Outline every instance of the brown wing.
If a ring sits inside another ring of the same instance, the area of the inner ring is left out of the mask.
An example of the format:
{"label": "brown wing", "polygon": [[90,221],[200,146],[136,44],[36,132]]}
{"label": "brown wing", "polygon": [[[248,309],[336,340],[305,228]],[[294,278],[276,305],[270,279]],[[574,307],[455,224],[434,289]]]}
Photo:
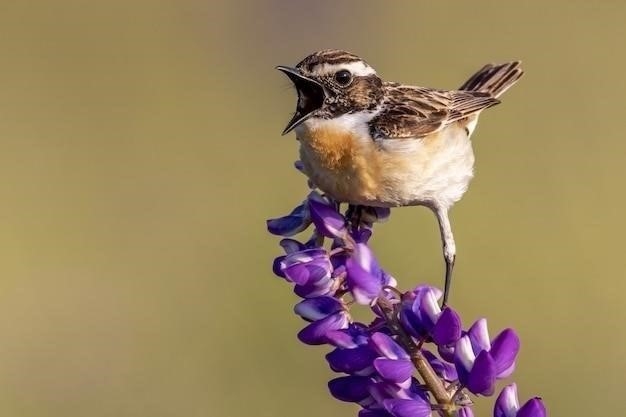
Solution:
{"label": "brown wing", "polygon": [[404,86],[393,83],[388,83],[384,86],[386,99],[383,104],[383,110],[370,123],[370,129],[372,136],[376,139],[385,139],[418,138],[437,131],[449,124],[473,114],[500,102],[488,93],[473,91],[447,91],[418,87]]}

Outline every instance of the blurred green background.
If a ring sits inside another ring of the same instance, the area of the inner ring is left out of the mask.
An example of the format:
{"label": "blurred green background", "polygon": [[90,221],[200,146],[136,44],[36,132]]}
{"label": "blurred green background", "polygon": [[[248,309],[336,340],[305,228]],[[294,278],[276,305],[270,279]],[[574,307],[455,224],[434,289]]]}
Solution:
{"label": "blurred green background", "polygon": [[[272,67],[293,64],[319,48],[344,48],[365,57],[385,79],[452,89],[486,62],[523,59],[527,76],[503,97],[503,104],[486,112],[476,135],[477,174],[468,194],[451,213],[459,251],[452,301],[467,323],[486,315],[493,333],[509,325],[519,331],[523,344],[515,376],[522,399],[542,394],[553,416],[624,412],[622,390],[626,380],[623,229],[626,142],[624,134],[626,3],[577,1],[529,2],[473,1],[320,2],[284,1],[219,2],[183,0],[93,2],[89,1],[4,1],[0,11],[0,416],[234,416],[354,416],[357,408],[331,399],[325,385],[331,374],[323,358],[326,349],[301,346],[294,336],[303,323],[290,312],[296,299],[289,287],[271,274],[271,260],[280,252],[276,239],[265,232],[265,219],[285,214],[307,194],[304,178],[291,167],[298,150],[293,136],[279,137],[296,101],[287,79]],[[443,267],[435,218],[426,208],[397,209],[388,223],[378,227],[374,242],[380,261],[407,288],[424,281],[441,286]],[[491,399],[478,399],[477,415],[490,416]]]}

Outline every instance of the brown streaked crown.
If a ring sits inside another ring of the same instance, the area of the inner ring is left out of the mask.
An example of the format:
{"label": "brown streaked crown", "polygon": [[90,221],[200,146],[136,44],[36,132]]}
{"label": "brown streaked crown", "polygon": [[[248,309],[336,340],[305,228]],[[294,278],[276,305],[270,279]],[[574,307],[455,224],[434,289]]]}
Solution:
{"label": "brown streaked crown", "polygon": [[344,64],[352,62],[360,61],[364,62],[361,58],[356,55],[346,51],[333,49],[328,49],[324,50],[318,51],[308,56],[298,63],[295,67],[310,73],[319,65],[325,64],[334,65]]}

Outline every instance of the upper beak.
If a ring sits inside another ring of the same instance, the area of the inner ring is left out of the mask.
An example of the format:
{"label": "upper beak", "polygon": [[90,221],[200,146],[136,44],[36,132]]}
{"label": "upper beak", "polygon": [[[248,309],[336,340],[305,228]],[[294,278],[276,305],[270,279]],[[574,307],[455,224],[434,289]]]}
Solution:
{"label": "upper beak", "polygon": [[310,117],[314,111],[322,107],[325,97],[325,92],[323,86],[315,80],[302,75],[298,69],[284,66],[277,66],[276,69],[281,71],[287,75],[294,84],[298,94],[298,101],[295,113],[283,131],[282,135],[286,134]]}

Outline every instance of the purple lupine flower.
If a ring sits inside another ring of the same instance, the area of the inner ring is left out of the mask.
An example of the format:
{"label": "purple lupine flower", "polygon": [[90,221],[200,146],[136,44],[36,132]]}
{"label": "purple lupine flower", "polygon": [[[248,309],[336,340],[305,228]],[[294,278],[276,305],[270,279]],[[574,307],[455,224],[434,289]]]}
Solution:
{"label": "purple lupine flower", "polygon": [[441,359],[431,352],[427,350],[422,349],[422,353],[433,369],[437,375],[445,381],[451,382],[458,380],[458,374],[456,368],[453,364]]}
{"label": "purple lupine flower", "polygon": [[501,332],[490,342],[486,319],[478,319],[470,328],[467,334],[471,342],[473,351],[488,350],[496,363],[496,376],[500,379],[505,378],[511,375],[515,368],[515,360],[520,348],[520,342],[518,337],[513,329],[505,329]]}
{"label": "purple lupine flower", "polygon": [[283,238],[279,243],[285,252],[286,255],[278,256],[280,257],[275,258],[273,265],[273,272],[277,275],[283,278],[286,278],[282,270],[283,263],[287,255],[297,252],[303,251],[307,249],[313,249],[309,241],[308,244],[304,244],[294,239],[290,238]]}
{"label": "purple lupine flower", "polygon": [[437,301],[441,296],[441,291],[428,286],[420,286],[413,291],[405,295],[400,313],[400,319],[406,330],[414,337],[420,340],[424,340],[429,338],[439,346],[446,346],[454,344],[458,341],[461,335],[461,320],[459,316],[455,311],[448,307],[442,311]]}
{"label": "purple lupine flower", "polygon": [[364,324],[356,322],[351,322],[347,328],[331,332],[327,336],[330,344],[333,346],[346,349],[350,349],[359,346],[364,345],[369,343],[369,328]]}
{"label": "purple lupine flower", "polygon": [[370,397],[369,388],[371,381],[369,377],[361,376],[342,376],[329,381],[328,386],[332,396],[342,401],[359,403],[362,402]]}
{"label": "purple lupine flower", "polygon": [[538,397],[530,398],[525,404],[520,407],[519,404],[516,384],[512,383],[504,388],[496,400],[494,410],[494,417],[547,417],[547,412],[542,400]]}
{"label": "purple lupine flower", "polygon": [[333,238],[344,238],[347,233],[345,218],[339,213],[335,207],[335,204],[328,201],[313,191],[308,198],[308,206],[311,219],[319,233],[326,237]]}
{"label": "purple lupine flower", "polygon": [[349,314],[345,311],[341,311],[331,314],[319,320],[312,322],[300,331],[297,336],[300,341],[309,345],[319,345],[328,343],[327,334],[330,332],[347,328],[350,320]]}
{"label": "purple lupine flower", "polygon": [[351,323],[348,328],[328,333],[327,338],[330,344],[337,347],[325,356],[331,369],[336,372],[341,372],[355,375],[364,376],[371,375],[374,371],[373,365],[374,359],[378,356],[376,352],[370,345],[368,330],[367,326],[359,323]]}
{"label": "purple lupine flower", "polygon": [[371,392],[374,398],[391,414],[395,417],[422,417],[431,416],[432,408],[427,394],[413,377],[411,383],[406,389],[390,383],[379,383],[372,387]]}
{"label": "purple lupine flower", "polygon": [[306,249],[312,249],[312,247],[308,247],[307,245],[300,242],[294,239],[290,238],[283,238],[278,244],[282,247],[286,254],[289,254],[302,251]]}
{"label": "purple lupine flower", "polygon": [[334,282],[333,277],[334,269],[328,252],[323,248],[310,247],[312,243],[303,244],[292,239],[283,239],[281,243],[287,255],[277,257],[274,262],[273,269],[275,274],[295,284],[294,292],[301,297],[306,298],[315,297],[323,295],[332,295]]}
{"label": "purple lupine flower", "polygon": [[[363,337],[363,329],[360,325],[353,328],[332,332],[336,335],[340,334],[344,336],[339,338],[347,348],[337,348],[327,355],[327,359],[333,370],[352,374],[348,377],[335,378],[329,385],[332,395],[344,401],[356,402],[370,411],[361,414],[367,416],[384,416],[405,417],[417,410],[430,410],[430,405],[423,391],[412,377],[413,367],[408,354],[402,347],[389,336],[380,332],[374,332],[369,338],[369,344],[365,344],[368,339]],[[364,389],[367,389],[368,395],[365,395]]]}
{"label": "purple lupine flower", "polygon": [[344,307],[341,301],[333,297],[327,296],[319,296],[303,300],[294,306],[294,312],[305,320],[311,322],[317,321],[336,313],[343,311]]}
{"label": "purple lupine flower", "polygon": [[411,378],[405,382],[400,384],[383,380],[379,377],[375,375],[377,380],[370,386],[370,393],[375,401],[373,406],[376,408],[384,408],[384,401],[388,399],[405,399],[409,400],[414,399],[420,401],[427,398],[426,394],[415,378]]}
{"label": "purple lupine flower", "polygon": [[307,202],[306,201],[295,208],[289,215],[278,218],[267,220],[267,228],[270,233],[280,236],[292,236],[307,229],[311,223],[311,219]]}
{"label": "purple lupine flower", "polygon": [[385,409],[389,414],[395,417],[429,416],[432,409],[428,396],[421,385],[417,382],[415,378],[411,378],[406,386],[402,386],[389,382],[375,382],[370,385],[370,393],[374,401],[368,408],[375,410]]}
{"label": "purple lupine flower", "polygon": [[347,276],[347,282],[348,288],[352,293],[356,302],[360,304],[369,305],[379,296],[383,286],[384,277],[382,271],[371,250],[365,243],[356,243],[353,249],[352,255],[346,260],[345,264]]}
{"label": "purple lupine flower", "polygon": [[474,323],[467,333],[457,342],[454,353],[455,364],[459,376],[459,380],[471,393],[489,396],[494,393],[496,378],[504,378],[510,375],[515,365],[515,359],[519,350],[519,340],[515,332],[511,329],[505,329],[490,343],[489,336],[485,319],[480,319]]}
{"label": "purple lupine flower", "polygon": [[334,282],[332,279],[326,279],[326,276],[317,281],[311,280],[303,285],[294,285],[294,293],[300,297],[304,298],[308,298],[326,295],[333,295],[335,291]]}
{"label": "purple lupine flower", "polygon": [[411,377],[414,370],[409,354],[395,341],[389,336],[383,333],[377,332],[371,335],[372,346],[380,357],[376,358],[373,363],[375,368],[380,376],[385,381],[400,384],[410,383]]}
{"label": "purple lupine flower", "polygon": [[335,372],[340,372],[354,375],[365,376],[371,375],[374,371],[372,365],[377,355],[375,351],[367,344],[359,346],[352,348],[336,348],[325,356],[331,369]]}
{"label": "purple lupine flower", "polygon": [[414,399],[389,399],[384,401],[385,408],[395,417],[430,417],[432,413],[432,408],[429,402],[425,399],[419,397]]}
{"label": "purple lupine flower", "polygon": [[[273,265],[275,274],[294,284],[294,293],[305,299],[294,306],[294,312],[308,323],[297,335],[304,344],[314,345],[327,344],[334,348],[325,357],[332,371],[348,374],[332,379],[328,385],[332,395],[339,400],[357,403],[361,406],[358,417],[426,417],[439,408],[440,415],[457,412],[460,417],[474,417],[467,391],[480,395],[492,395],[496,380],[512,374],[520,341],[513,330],[507,329],[490,341],[485,319],[476,321],[467,332],[462,332],[460,316],[449,307],[442,310],[437,301],[443,295],[437,287],[421,286],[402,294],[395,290],[396,280],[381,268],[368,244],[374,222],[384,221],[390,215],[387,208],[350,208],[349,222],[340,212],[338,204],[313,190],[303,203],[286,216],[268,221],[267,226],[271,233],[283,236],[293,236],[313,224],[314,230],[310,238],[304,243],[292,238],[283,238],[280,243],[285,254],[276,258]],[[494,417],[546,417],[545,407],[539,398],[533,398],[519,408],[515,384],[505,388],[497,399]],[[354,322],[349,311],[353,303],[369,305],[376,316],[369,324]],[[450,394],[449,400],[437,396],[437,404],[431,404],[431,394],[436,392],[427,382],[434,374],[439,377],[439,387]],[[421,381],[415,378],[414,359],[431,368],[428,379],[417,368]],[[324,238],[332,239],[329,250],[324,245]]]}
{"label": "purple lupine flower", "polygon": [[328,253],[325,249],[307,249],[297,252],[293,252],[285,256],[280,263],[280,269],[286,280],[298,285],[305,285],[310,282],[318,282],[321,280],[328,280],[331,278],[332,268]]}

